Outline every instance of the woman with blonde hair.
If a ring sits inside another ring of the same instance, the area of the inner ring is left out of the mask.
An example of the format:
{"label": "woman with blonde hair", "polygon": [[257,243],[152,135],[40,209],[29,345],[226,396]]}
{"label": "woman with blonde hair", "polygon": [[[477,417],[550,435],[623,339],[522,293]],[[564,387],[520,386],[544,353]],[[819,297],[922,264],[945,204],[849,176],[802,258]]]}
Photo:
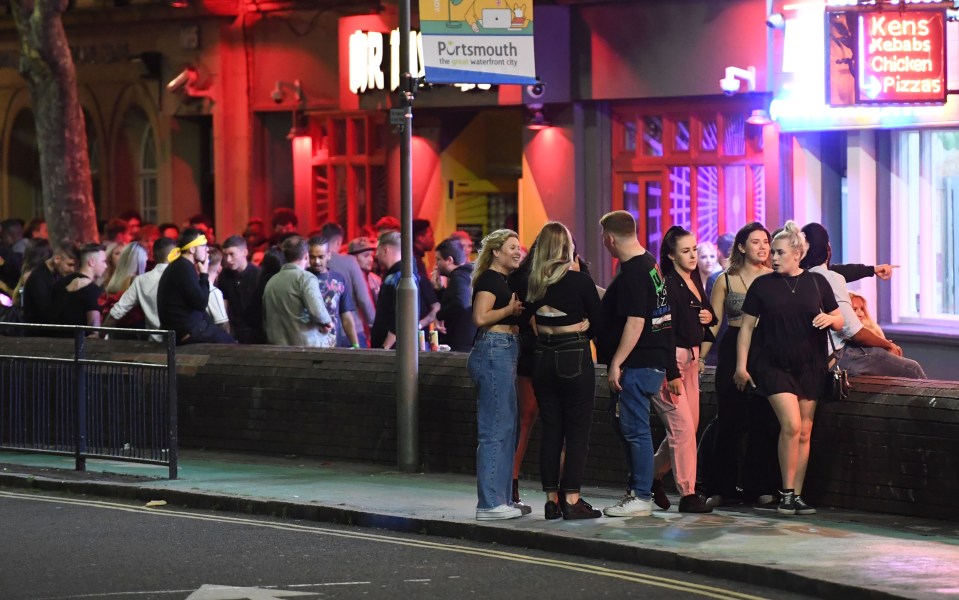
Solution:
{"label": "woman with blonde hair", "polygon": [[120,242],[111,242],[106,244],[105,251],[107,262],[107,268],[103,275],[96,282],[101,288],[105,288],[111,280],[117,269],[122,251],[128,245]]}
{"label": "woman with blonde hair", "polygon": [[719,256],[718,249],[715,243],[707,241],[703,241],[696,246],[697,256],[697,261],[696,268],[700,282],[704,288],[707,295],[711,292],[714,280],[713,275],[721,272],[723,269],[718,260]]}
{"label": "woman with blonde hair", "polygon": [[515,506],[512,501],[512,474],[517,432],[516,366],[519,348],[518,327],[524,306],[507,284],[507,278],[520,264],[520,245],[517,232],[499,228],[483,239],[473,275],[473,321],[478,329],[467,364],[470,375],[477,388],[477,417],[478,440],[476,466],[478,499],[476,513],[476,520],[496,520],[517,518],[530,512],[529,507]]}
{"label": "woman with blonde hair", "polygon": [[750,287],[742,306],[742,321],[737,341],[737,359],[734,380],[738,389],[744,390],[749,386],[768,398],[780,423],[778,453],[783,486],[778,512],[785,515],[812,514],[817,512],[801,498],[809,455],[811,433],[817,401],[825,388],[827,372],[827,329],[841,330],[843,319],[828,280],[820,274],[803,270],[799,264],[809,248],[805,237],[797,224],[791,220],[772,239],[772,263],[774,272],[757,278]]}
{"label": "woman with blonde hair", "polygon": [[548,222],[538,236],[528,284],[527,305],[523,315],[524,320],[533,319],[537,336],[533,374],[533,385],[542,423],[540,470],[543,489],[547,496],[545,519],[584,519],[601,517],[601,513],[580,497],[587,456],[595,392],[595,375],[589,339],[599,330],[602,313],[601,301],[592,277],[578,269],[572,238],[567,228],[559,222]]}
{"label": "woman with blonde hair", "polygon": [[856,315],[860,320],[864,327],[868,329],[881,339],[887,339],[880,326],[872,319],[868,309],[867,302],[865,297],[855,292],[850,290],[849,293],[851,304]]}
{"label": "woman with blonde hair", "polygon": [[[139,242],[133,242],[124,246],[112,275],[106,283],[102,304],[102,310],[104,321],[109,315],[110,309],[115,305],[126,290],[130,287],[134,278],[145,273],[148,257],[148,253],[145,247]],[[138,309],[129,312],[117,323],[122,327],[131,327],[142,324],[145,320],[143,313]]]}

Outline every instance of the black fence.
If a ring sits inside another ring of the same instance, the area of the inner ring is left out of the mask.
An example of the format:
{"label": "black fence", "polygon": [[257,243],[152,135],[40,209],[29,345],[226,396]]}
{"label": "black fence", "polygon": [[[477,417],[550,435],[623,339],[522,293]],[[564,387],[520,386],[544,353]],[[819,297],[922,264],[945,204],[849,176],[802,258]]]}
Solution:
{"label": "black fence", "polygon": [[[28,356],[17,354],[15,343],[0,343],[0,448],[25,452],[75,456],[77,470],[85,470],[87,458],[93,458],[168,466],[170,479],[177,478],[177,418],[175,340],[172,332],[142,330],[0,323],[0,336],[43,336],[74,339],[72,356]],[[92,334],[153,337],[162,340],[166,361],[154,362],[91,359],[87,357],[86,337]],[[12,341],[13,337],[0,338]]]}

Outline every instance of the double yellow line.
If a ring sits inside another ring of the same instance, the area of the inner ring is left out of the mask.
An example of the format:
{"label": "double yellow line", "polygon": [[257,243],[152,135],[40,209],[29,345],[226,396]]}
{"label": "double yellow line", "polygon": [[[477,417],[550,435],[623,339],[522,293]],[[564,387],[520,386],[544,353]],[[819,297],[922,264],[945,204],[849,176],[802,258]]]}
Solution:
{"label": "double yellow line", "polygon": [[276,530],[297,532],[391,544],[403,546],[444,551],[560,569],[605,577],[723,600],[766,600],[762,597],[716,587],[688,582],[680,580],[608,568],[496,550],[475,548],[426,540],[397,538],[373,533],[340,531],[317,526],[274,522],[245,518],[180,511],[170,511],[110,502],[0,491],[0,497],[61,504],[65,504],[176,518],[250,526]]}

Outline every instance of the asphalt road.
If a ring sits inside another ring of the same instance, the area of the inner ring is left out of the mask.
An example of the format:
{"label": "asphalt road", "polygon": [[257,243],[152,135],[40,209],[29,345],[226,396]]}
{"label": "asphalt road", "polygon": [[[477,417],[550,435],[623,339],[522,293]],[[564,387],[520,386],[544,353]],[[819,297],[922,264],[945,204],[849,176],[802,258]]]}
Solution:
{"label": "asphalt road", "polygon": [[407,600],[419,598],[578,598],[728,598],[746,600],[757,598],[803,598],[778,591],[688,574],[472,542],[290,520],[246,517],[224,513],[182,510],[171,506],[154,507],[75,496],[0,491],[0,599],[11,600],[111,598],[117,600],[179,599],[214,600],[288,598],[377,598]]}

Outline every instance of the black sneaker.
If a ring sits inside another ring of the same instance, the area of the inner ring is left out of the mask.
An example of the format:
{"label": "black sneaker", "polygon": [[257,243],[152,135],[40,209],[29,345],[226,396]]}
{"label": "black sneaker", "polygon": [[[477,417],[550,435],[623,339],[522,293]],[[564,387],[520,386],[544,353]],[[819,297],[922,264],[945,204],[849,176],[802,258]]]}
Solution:
{"label": "black sneaker", "polygon": [[798,494],[794,498],[793,505],[795,509],[795,514],[802,515],[809,515],[816,514],[816,509],[807,504]]}
{"label": "black sneaker", "polygon": [[544,515],[546,520],[554,520],[558,519],[563,516],[560,509],[558,504],[553,501],[547,501],[544,508]]}
{"label": "black sneaker", "polygon": [[670,501],[664,490],[663,484],[661,479],[654,479],[652,485],[653,502],[662,510],[668,510],[671,505]]}
{"label": "black sneaker", "polygon": [[532,510],[532,507],[526,504],[521,501],[512,503],[513,507],[517,508],[521,511],[523,516],[531,514]]}
{"label": "black sneaker", "polygon": [[788,493],[783,493],[779,504],[777,510],[778,513],[784,515],[796,515],[797,511],[795,501],[796,497],[794,493],[790,492]]}
{"label": "black sneaker", "polygon": [[762,511],[775,511],[778,509],[779,503],[775,495],[771,494],[760,495],[753,508]]}
{"label": "black sneaker", "polygon": [[681,497],[678,510],[681,513],[710,513],[713,509],[708,505],[706,499],[696,493]]}
{"label": "black sneaker", "polygon": [[565,520],[587,519],[598,518],[602,515],[601,511],[594,509],[591,505],[581,498],[574,504],[564,503],[562,510],[562,515]]}

